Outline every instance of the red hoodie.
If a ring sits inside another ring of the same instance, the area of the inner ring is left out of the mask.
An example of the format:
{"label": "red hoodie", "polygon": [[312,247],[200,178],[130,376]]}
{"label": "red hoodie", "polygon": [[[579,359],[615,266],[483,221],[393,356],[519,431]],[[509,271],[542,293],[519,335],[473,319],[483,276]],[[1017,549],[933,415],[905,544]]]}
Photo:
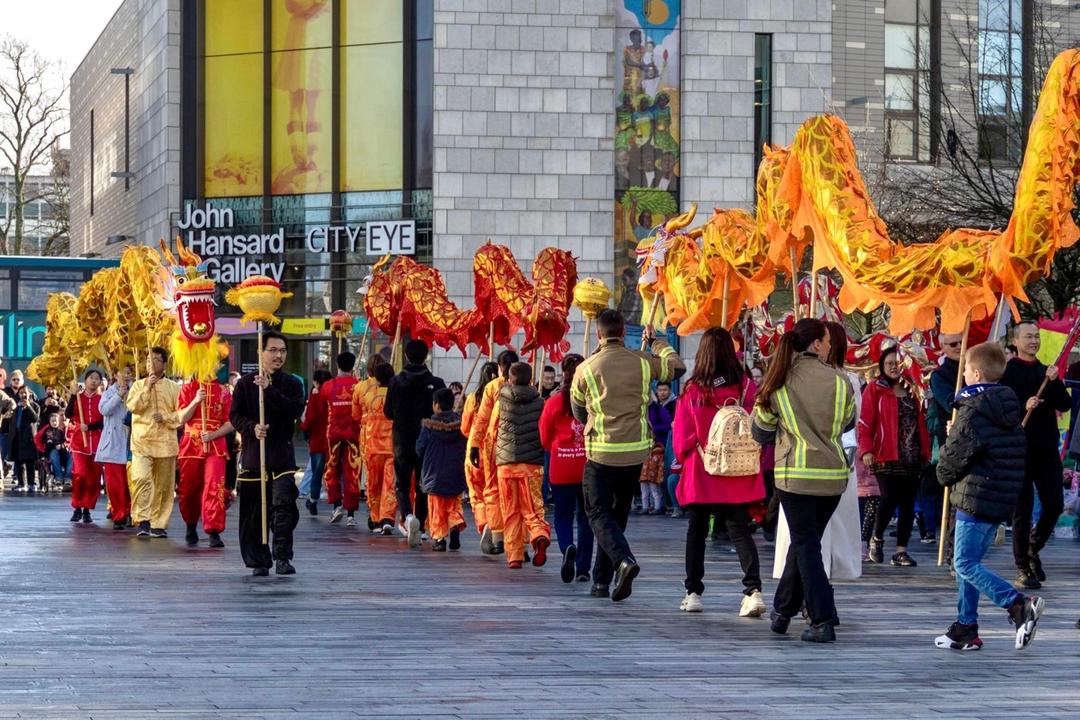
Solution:
{"label": "red hoodie", "polygon": [[301,430],[309,435],[309,453],[326,455],[328,451],[327,432],[328,410],[324,394],[318,389],[312,389],[303,420],[300,425]]}
{"label": "red hoodie", "polygon": [[[890,385],[879,378],[867,385],[863,393],[860,417],[857,426],[858,454],[859,461],[867,453],[871,453],[875,463],[894,462],[899,460],[898,438],[899,428],[899,406],[898,399]],[[931,447],[923,403],[916,398],[917,417],[920,445],[920,453],[924,462],[929,462],[931,457]]]}
{"label": "red hoodie", "polygon": [[549,469],[549,479],[552,484],[564,485],[581,483],[586,461],[583,432],[584,426],[564,411],[562,392],[553,394],[546,402],[539,423],[541,442],[545,450],[551,454]]}
{"label": "red hoodie", "polygon": [[341,441],[348,441],[359,444],[360,436],[360,426],[353,416],[352,409],[352,397],[354,388],[358,381],[353,375],[340,375],[320,386],[320,393],[324,398],[328,408],[326,437],[329,444],[334,444]]}

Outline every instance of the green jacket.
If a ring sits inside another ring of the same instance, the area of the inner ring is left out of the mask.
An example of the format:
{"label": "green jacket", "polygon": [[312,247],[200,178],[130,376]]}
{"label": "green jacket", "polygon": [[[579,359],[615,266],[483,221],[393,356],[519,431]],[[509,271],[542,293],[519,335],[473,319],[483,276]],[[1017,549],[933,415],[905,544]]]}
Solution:
{"label": "green jacket", "polygon": [[608,338],[602,342],[598,350],[577,368],[571,390],[571,404],[574,417],[585,425],[585,446],[587,459],[598,464],[623,467],[642,464],[648,456],[653,445],[647,414],[652,381],[670,381],[679,377],[685,372],[686,366],[666,341],[659,339],[653,340],[652,355],[631,350],[624,346],[622,338]]}
{"label": "green jacket", "polygon": [[855,422],[855,398],[851,383],[841,372],[825,364],[812,354],[800,354],[795,358],[785,384],[770,397],[767,405],[757,405],[753,418],[753,434],[760,443],[776,443],[775,466],[775,486],[781,490],[802,495],[830,496],[842,494],[848,481],[849,471],[841,437]]}

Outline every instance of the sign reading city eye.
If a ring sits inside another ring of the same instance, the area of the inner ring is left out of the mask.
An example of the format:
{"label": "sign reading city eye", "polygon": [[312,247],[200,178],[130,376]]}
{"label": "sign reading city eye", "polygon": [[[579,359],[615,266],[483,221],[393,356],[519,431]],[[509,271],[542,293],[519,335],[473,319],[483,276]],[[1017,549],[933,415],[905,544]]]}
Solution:
{"label": "sign reading city eye", "polygon": [[[187,204],[176,229],[185,233],[184,240],[189,249],[203,258],[207,265],[208,276],[220,284],[236,284],[253,275],[267,275],[281,282],[284,276],[286,235],[284,227],[279,227],[275,232],[258,234],[242,234],[233,231],[235,222],[232,208],[220,208],[207,201],[205,209]],[[367,222],[363,232],[364,254],[370,256],[415,254],[415,220],[387,220]],[[318,225],[308,228],[304,237],[304,247],[308,252],[318,254],[343,251],[354,254],[361,237],[361,226]]]}

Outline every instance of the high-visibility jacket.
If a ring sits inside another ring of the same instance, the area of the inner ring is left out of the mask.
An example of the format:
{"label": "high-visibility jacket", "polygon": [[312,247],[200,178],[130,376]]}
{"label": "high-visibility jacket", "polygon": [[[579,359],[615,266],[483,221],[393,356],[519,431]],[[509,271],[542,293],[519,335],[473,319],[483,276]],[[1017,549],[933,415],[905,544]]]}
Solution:
{"label": "high-visibility jacket", "polygon": [[629,466],[642,464],[649,455],[654,442],[648,420],[648,408],[652,381],[670,381],[679,377],[685,372],[686,366],[666,341],[659,339],[653,341],[652,354],[630,350],[624,346],[622,338],[608,338],[603,341],[597,352],[583,362],[576,370],[571,390],[571,406],[575,417],[585,425],[585,446],[587,459],[595,463],[614,466]]}

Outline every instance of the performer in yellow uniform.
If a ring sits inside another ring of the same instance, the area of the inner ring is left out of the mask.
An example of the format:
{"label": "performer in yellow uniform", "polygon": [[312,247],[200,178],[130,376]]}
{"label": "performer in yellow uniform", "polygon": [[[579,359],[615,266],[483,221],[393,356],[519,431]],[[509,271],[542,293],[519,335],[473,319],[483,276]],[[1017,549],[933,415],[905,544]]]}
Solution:
{"label": "performer in yellow uniform", "polygon": [[168,353],[163,348],[155,347],[149,351],[147,359],[147,377],[134,382],[126,398],[126,404],[132,415],[131,446],[132,453],[131,476],[133,488],[132,499],[132,520],[137,524],[139,536],[167,537],[166,530],[173,508],[178,442],[177,429],[180,425],[177,409],[180,385],[164,377]]}

